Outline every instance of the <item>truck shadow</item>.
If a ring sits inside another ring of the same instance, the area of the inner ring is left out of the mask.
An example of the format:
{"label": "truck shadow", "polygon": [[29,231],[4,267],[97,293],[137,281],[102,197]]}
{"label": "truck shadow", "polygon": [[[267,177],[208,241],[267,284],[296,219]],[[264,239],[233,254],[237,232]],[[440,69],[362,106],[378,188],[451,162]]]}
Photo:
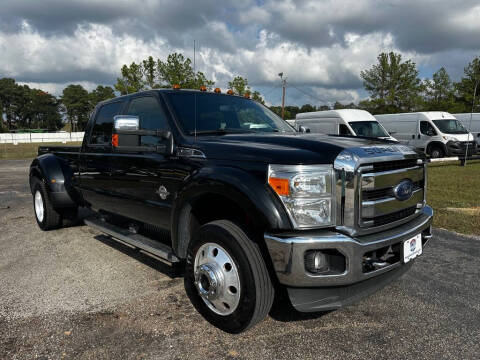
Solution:
{"label": "truck shadow", "polygon": [[107,235],[100,234],[93,237],[97,240],[110,247],[127,255],[149,267],[164,274],[173,279],[174,278],[182,277],[184,269],[184,264],[182,263],[171,265],[165,263],[143,253],[138,249],[128,246],[117,241],[113,239]]}

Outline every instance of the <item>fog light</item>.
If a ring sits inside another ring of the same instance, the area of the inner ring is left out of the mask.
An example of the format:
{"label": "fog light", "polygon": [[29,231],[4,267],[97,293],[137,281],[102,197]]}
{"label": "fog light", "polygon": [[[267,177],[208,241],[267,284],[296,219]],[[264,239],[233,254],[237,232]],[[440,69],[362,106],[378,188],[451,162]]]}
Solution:
{"label": "fog light", "polygon": [[320,251],[307,251],[305,254],[305,267],[308,272],[316,274],[318,273],[325,272],[329,270],[329,266],[326,255]]}

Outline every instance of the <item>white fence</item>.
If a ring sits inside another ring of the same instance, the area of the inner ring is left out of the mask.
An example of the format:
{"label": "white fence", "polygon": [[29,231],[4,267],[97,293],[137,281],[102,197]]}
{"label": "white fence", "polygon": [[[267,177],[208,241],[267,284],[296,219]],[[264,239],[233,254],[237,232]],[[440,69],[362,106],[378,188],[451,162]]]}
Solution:
{"label": "white fence", "polygon": [[63,132],[59,133],[0,133],[0,144],[5,143],[10,143],[14,144],[23,143],[32,143],[55,142],[78,142],[83,140],[84,132]]}

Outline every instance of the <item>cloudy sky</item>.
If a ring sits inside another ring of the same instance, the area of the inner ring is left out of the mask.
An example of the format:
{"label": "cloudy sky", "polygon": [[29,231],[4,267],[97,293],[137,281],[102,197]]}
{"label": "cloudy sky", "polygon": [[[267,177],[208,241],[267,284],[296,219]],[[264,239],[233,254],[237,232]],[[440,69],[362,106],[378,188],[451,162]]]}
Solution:
{"label": "cloudy sky", "polygon": [[222,88],[236,75],[247,77],[252,87],[262,92],[270,104],[279,104],[281,95],[279,71],[288,76],[287,104],[354,102],[365,97],[359,72],[373,65],[379,52],[393,50],[416,62],[422,77],[428,77],[443,65],[454,79],[459,79],[465,65],[480,53],[480,3],[476,0],[446,0],[442,1],[412,0],[387,1],[359,0],[316,1],[312,0],[217,0],[29,0],[0,0],[0,78],[6,76],[59,95],[66,84],[79,83],[90,89],[98,84],[113,85],[123,64],[140,61],[150,55],[164,60],[170,52],[181,52],[193,59],[193,39],[197,45],[197,69],[204,72]]}

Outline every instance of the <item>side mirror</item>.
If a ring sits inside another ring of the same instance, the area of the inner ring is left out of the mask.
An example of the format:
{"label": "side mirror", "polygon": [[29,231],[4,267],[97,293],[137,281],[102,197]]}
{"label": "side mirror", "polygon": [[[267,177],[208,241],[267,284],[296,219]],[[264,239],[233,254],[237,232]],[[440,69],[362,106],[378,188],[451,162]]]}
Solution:
{"label": "side mirror", "polygon": [[309,133],[311,132],[310,128],[306,127],[301,125],[300,127],[299,125],[299,132],[304,133]]}
{"label": "side mirror", "polygon": [[140,123],[139,118],[138,116],[124,115],[117,115],[115,116],[114,117],[114,126],[115,130],[139,130]]}
{"label": "side mirror", "polygon": [[[118,115],[114,117],[114,127],[112,137],[112,144],[114,151],[139,152],[155,152],[170,155],[173,153],[174,144],[172,135],[170,131],[160,130],[144,130],[140,129],[139,121],[139,117],[126,115]],[[165,144],[157,145],[141,145],[141,136],[154,136],[166,140]]]}

